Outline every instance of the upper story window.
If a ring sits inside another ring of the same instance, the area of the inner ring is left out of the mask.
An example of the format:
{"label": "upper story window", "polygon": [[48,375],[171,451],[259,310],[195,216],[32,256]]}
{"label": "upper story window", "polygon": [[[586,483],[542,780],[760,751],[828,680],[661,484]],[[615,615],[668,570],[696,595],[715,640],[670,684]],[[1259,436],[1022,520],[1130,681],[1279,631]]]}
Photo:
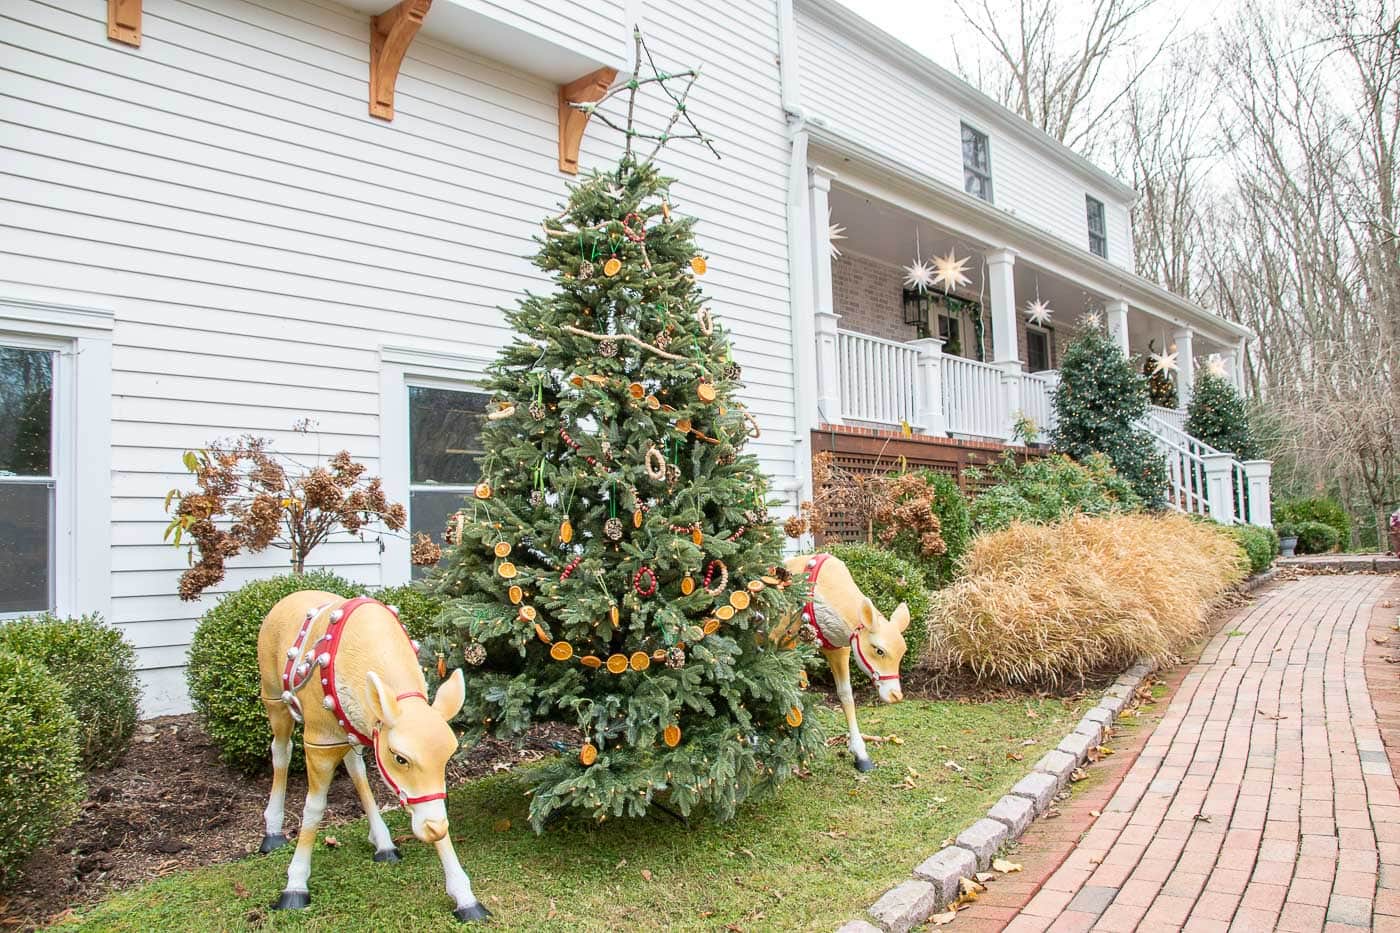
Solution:
{"label": "upper story window", "polygon": [[964,123],[961,126],[961,135],[966,192],[989,202],[993,201],[992,182],[988,138],[985,134]]}
{"label": "upper story window", "polygon": [[1086,195],[1087,220],[1089,241],[1089,246],[1092,253],[1103,258],[1107,258],[1107,243],[1104,204],[1091,196]]}

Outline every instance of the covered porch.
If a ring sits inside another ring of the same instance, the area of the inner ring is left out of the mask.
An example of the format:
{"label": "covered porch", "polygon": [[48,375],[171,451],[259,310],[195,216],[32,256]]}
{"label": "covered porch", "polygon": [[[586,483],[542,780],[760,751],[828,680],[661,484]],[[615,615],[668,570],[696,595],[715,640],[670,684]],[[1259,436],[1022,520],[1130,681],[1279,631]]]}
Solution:
{"label": "covered porch", "polygon": [[[919,435],[1015,443],[1024,439],[1045,442],[1054,426],[1052,396],[1062,355],[1086,315],[1096,315],[1139,368],[1151,353],[1174,353],[1177,405],[1155,407],[1153,414],[1180,430],[1185,424],[1184,410],[1199,365],[1215,366],[1238,384],[1243,339],[1226,332],[1204,330],[1158,306],[1131,302],[1062,263],[1040,260],[1033,245],[1006,238],[994,241],[966,228],[890,202],[862,187],[857,176],[814,168],[809,175],[814,233],[817,423],[903,430]],[[908,281],[909,268],[919,263],[949,260],[962,274],[921,287]],[[1103,265],[1085,250],[1084,264]]]}

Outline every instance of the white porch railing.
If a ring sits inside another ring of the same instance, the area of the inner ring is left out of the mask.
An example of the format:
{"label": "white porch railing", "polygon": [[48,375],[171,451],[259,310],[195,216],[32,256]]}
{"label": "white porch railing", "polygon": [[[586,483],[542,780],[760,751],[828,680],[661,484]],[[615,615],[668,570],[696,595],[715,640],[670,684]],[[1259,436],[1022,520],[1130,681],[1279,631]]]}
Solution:
{"label": "white porch railing", "polygon": [[907,344],[853,332],[837,330],[837,344],[841,414],[844,419],[896,426],[906,421],[914,428],[923,427],[916,423],[918,410],[917,375],[918,350]]}
{"label": "white porch railing", "polygon": [[940,373],[942,399],[946,428],[949,433],[1002,439],[1006,434],[1007,413],[1004,409],[1001,385],[1002,371],[992,365],[954,356],[942,356]]}
{"label": "white porch railing", "polygon": [[1025,373],[1021,374],[1020,389],[1021,409],[1024,415],[1033,421],[1038,431],[1037,441],[1048,441],[1050,433],[1055,425],[1055,411],[1053,403],[1053,394],[1058,383],[1059,375],[1057,371],[1048,370],[1038,373]]}
{"label": "white porch railing", "polygon": [[1184,411],[1156,405],[1149,405],[1149,414],[1164,422],[1185,435],[1187,415]]}
{"label": "white porch railing", "polygon": [[1171,411],[1153,405],[1146,417],[1144,427],[1154,436],[1159,452],[1165,457],[1168,476],[1168,505],[1174,509],[1192,514],[1210,515],[1210,508],[1207,490],[1206,456],[1218,452],[1187,434],[1177,426],[1164,419],[1158,412]]}

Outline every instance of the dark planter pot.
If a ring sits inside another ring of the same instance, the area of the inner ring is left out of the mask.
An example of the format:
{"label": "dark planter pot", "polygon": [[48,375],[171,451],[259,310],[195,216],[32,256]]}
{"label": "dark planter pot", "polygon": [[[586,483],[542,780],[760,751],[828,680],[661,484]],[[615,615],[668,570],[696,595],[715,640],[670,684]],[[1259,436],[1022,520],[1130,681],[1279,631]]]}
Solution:
{"label": "dark planter pot", "polygon": [[1286,557],[1291,557],[1295,556],[1295,550],[1297,543],[1297,537],[1282,537],[1280,540],[1280,546],[1281,556]]}

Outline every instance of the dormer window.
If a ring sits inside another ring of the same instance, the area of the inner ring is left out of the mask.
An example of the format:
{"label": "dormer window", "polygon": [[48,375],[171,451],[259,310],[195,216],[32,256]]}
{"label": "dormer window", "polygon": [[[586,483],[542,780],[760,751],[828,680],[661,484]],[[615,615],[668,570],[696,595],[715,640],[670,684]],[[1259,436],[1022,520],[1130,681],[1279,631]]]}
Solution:
{"label": "dormer window", "polygon": [[988,137],[984,134],[963,122],[961,126],[961,135],[966,192],[988,202],[992,202],[993,196]]}
{"label": "dormer window", "polygon": [[1107,255],[1107,244],[1104,206],[1102,202],[1092,197],[1086,195],[1087,218],[1089,245],[1090,250],[1093,254],[1106,259]]}

